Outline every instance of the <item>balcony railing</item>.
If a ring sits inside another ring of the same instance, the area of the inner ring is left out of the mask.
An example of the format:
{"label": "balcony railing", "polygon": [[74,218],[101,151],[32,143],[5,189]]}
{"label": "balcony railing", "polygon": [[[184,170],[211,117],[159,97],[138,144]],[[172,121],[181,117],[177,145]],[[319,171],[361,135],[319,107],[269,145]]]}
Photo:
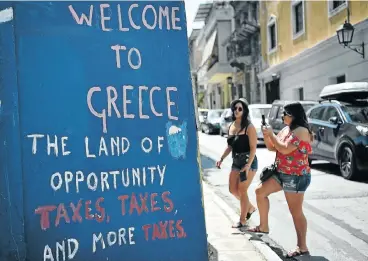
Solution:
{"label": "balcony railing", "polygon": [[251,46],[249,42],[250,41],[244,41],[240,42],[231,42],[227,47],[227,60],[230,61],[239,57],[250,56],[252,52],[251,50]]}

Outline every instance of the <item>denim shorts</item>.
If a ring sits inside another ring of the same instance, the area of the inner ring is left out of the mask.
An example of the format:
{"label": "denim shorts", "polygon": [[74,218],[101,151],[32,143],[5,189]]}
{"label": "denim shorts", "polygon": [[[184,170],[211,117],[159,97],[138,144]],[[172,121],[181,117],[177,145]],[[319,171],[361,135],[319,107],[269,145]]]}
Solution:
{"label": "denim shorts", "polygon": [[297,193],[304,193],[307,189],[309,186],[311,182],[311,174],[307,174],[299,176],[295,175],[291,175],[280,173],[278,173],[278,175],[271,176],[282,186],[284,192]]}
{"label": "denim shorts", "polygon": [[[238,160],[233,160],[232,166],[232,170],[239,171],[245,166],[246,162],[246,158],[245,156],[249,157],[249,154],[245,154],[243,160],[242,157]],[[249,170],[252,171],[257,171],[258,169],[258,161],[256,155],[251,165]],[[246,173],[244,172],[240,172],[240,181],[242,182],[247,180]]]}

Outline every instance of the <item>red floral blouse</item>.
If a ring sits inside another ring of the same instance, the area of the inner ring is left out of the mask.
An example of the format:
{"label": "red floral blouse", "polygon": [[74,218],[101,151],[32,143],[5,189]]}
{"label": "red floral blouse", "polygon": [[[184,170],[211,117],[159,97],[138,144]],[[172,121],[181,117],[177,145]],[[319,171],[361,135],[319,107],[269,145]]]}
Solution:
{"label": "red floral blouse", "polygon": [[298,148],[292,152],[288,154],[283,154],[277,151],[276,162],[277,166],[277,170],[281,173],[289,175],[299,175],[297,176],[303,175],[310,174],[311,171],[308,160],[308,156],[312,151],[310,143],[305,141],[300,140],[294,133],[289,130],[289,127],[285,127],[277,136],[281,142],[291,143]]}

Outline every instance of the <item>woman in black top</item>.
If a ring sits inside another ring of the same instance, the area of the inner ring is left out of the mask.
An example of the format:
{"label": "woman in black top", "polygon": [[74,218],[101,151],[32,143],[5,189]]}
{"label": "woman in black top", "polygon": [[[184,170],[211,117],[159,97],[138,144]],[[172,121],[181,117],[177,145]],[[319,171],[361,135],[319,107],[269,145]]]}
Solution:
{"label": "woman in black top", "polygon": [[228,138],[227,142],[228,146],[225,150],[221,158],[216,164],[219,169],[223,161],[228,155],[232,151],[233,160],[232,169],[229,176],[229,190],[236,198],[240,200],[240,207],[241,211],[240,220],[232,228],[239,228],[244,227],[246,222],[250,217],[251,215],[256,209],[249,200],[247,191],[253,179],[258,168],[258,164],[256,156],[257,138],[256,130],[249,120],[249,115],[248,102],[243,98],[241,98],[232,102],[231,106],[233,121],[229,128]]}

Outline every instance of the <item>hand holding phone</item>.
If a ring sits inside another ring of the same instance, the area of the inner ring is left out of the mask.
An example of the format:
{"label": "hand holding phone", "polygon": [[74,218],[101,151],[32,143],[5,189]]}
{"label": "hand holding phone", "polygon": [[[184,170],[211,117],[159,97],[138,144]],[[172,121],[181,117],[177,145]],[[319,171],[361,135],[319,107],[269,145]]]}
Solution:
{"label": "hand holding phone", "polygon": [[266,126],[265,116],[266,115],[262,114],[262,126]]}

